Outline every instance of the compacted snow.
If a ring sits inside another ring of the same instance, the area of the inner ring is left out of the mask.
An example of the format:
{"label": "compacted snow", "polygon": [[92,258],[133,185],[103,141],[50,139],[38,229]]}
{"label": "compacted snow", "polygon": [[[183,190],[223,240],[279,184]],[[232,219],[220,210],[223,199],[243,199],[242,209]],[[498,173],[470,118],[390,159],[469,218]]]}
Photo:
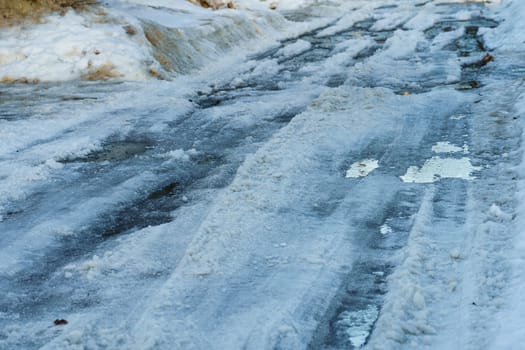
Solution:
{"label": "compacted snow", "polygon": [[[518,1],[393,0],[237,2],[234,9],[207,10],[182,1],[109,1],[106,14],[69,12],[63,17],[51,16],[39,25],[2,29],[0,37],[0,153],[0,349],[521,349],[523,342],[525,299],[523,209],[522,115],[525,111],[523,19],[525,5]],[[40,80],[35,85],[12,82]],[[88,82],[90,77],[109,80]]]}

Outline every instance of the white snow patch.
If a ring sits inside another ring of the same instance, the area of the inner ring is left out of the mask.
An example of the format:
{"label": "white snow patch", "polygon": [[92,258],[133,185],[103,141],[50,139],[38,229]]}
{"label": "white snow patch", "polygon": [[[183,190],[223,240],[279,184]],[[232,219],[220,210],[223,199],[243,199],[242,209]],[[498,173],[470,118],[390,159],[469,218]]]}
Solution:
{"label": "white snow patch", "polygon": [[473,166],[468,157],[456,158],[443,158],[436,156],[427,160],[421,168],[414,166],[409,167],[405,175],[401,176],[402,182],[425,183],[432,183],[444,178],[455,178],[467,180],[472,180],[476,178],[470,174],[474,171],[481,170],[481,167]]}
{"label": "white snow patch", "polygon": [[433,40],[431,44],[431,50],[434,52],[441,50],[445,46],[451,43],[462,36],[464,33],[464,28],[457,28],[459,29],[448,32],[443,32],[438,34]]}
{"label": "white snow patch", "polygon": [[362,5],[359,9],[350,12],[346,14],[337,21],[337,23],[322,30],[316,35],[319,37],[330,36],[349,28],[357,22],[367,19],[370,15],[370,6]]}
{"label": "white snow patch", "polygon": [[462,114],[457,114],[453,115],[449,118],[452,120],[460,120],[466,118],[466,115]]}
{"label": "white snow patch", "polygon": [[266,74],[273,75],[278,73],[280,69],[277,59],[270,59],[259,62],[259,63],[252,72],[252,76],[257,76]]}
{"label": "white snow patch", "polygon": [[489,218],[495,221],[507,221],[511,219],[512,217],[511,215],[504,212],[498,205],[494,204],[492,204],[488,210],[488,214]]}
{"label": "white snow patch", "polygon": [[453,248],[450,252],[450,254],[449,254],[451,258],[456,260],[462,258],[462,255],[460,250],[458,249],[460,248]]}
{"label": "white snow patch", "polygon": [[426,304],[425,299],[421,291],[420,290],[416,290],[413,295],[413,302],[416,307],[420,309],[421,309],[425,308]]}
{"label": "white snow patch", "polygon": [[372,159],[366,159],[353,163],[346,173],[346,178],[355,178],[364,177],[371,173],[371,172],[379,167],[379,164],[378,160]]}
{"label": "white snow patch", "polygon": [[280,49],[276,54],[280,56],[286,58],[298,55],[310,49],[312,46],[310,42],[300,39],[295,42],[296,43],[290,44]]}
{"label": "white snow patch", "polygon": [[78,271],[82,274],[88,279],[90,280],[95,278],[100,272],[100,258],[96,255],[94,255],[91,259],[85,262],[80,266],[78,267]]}
{"label": "white snow patch", "polygon": [[396,8],[395,11],[390,12],[382,18],[378,18],[371,28],[371,30],[377,31],[392,30],[399,27],[404,23],[411,19],[413,15],[413,11],[408,10],[401,7],[402,8]]}
{"label": "white snow patch", "polygon": [[432,6],[427,6],[420,11],[412,18],[405,23],[403,27],[411,29],[416,29],[422,31],[431,27],[432,27],[439,18],[439,15],[434,12],[428,11],[431,9],[433,10]]}
{"label": "white snow patch", "polygon": [[61,163],[60,163],[53,159],[48,159],[45,163],[45,165],[49,167],[50,169],[54,169],[55,170],[63,168],[64,165]]}
{"label": "white snow patch", "polygon": [[454,153],[463,152],[464,154],[468,154],[468,145],[465,144],[462,148],[451,143],[446,141],[444,142],[438,142],[434,145],[432,147],[432,151],[435,153]]}
{"label": "white snow patch", "polygon": [[69,345],[81,345],[82,341],[83,334],[82,331],[78,330],[72,330],[66,337],[66,341],[67,341]]}
{"label": "white snow patch", "polygon": [[194,149],[185,150],[181,149],[177,149],[175,150],[169,151],[165,153],[155,155],[155,157],[169,160],[174,161],[188,161],[194,156],[198,155],[198,152]]}
{"label": "white snow patch", "polygon": [[381,55],[382,56],[386,56],[392,59],[398,59],[413,55],[416,50],[417,45],[421,42],[426,41],[422,32],[418,30],[401,30],[397,29],[394,33],[385,43],[385,48]]}
{"label": "white snow patch", "polygon": [[387,224],[385,222],[380,228],[380,233],[383,235],[391,234],[393,231],[391,227]]}

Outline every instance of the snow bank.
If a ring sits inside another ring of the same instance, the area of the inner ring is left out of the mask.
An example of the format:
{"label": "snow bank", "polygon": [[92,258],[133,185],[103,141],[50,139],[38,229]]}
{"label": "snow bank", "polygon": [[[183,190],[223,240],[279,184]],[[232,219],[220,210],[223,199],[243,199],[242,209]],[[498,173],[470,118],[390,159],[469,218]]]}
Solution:
{"label": "snow bank", "polygon": [[[503,258],[511,269],[505,275],[504,307],[498,307],[497,312],[489,316],[495,321],[495,336],[491,344],[490,349],[522,349],[525,342],[525,333],[523,332],[525,303],[525,296],[523,292],[525,288],[525,199],[525,160],[522,155],[520,164],[514,170],[519,174],[518,191],[516,198],[518,202],[516,219],[511,213],[506,212],[498,205],[492,204],[487,212],[487,219],[495,223],[510,222],[513,230],[512,238],[508,245],[513,248],[502,253]],[[500,24],[495,29],[482,29],[484,42],[488,48],[496,51],[496,60],[509,60],[518,66],[523,67],[523,53],[525,49],[524,32],[525,34],[525,2],[518,0],[503,0],[498,8]],[[521,129],[521,141],[525,136],[525,123],[523,119],[525,112],[525,93],[521,92],[515,101],[512,110],[519,118]],[[523,155],[523,141],[519,150]],[[522,91],[522,82],[516,81]]]}
{"label": "snow bank", "polygon": [[492,50],[496,49],[508,52],[523,51],[525,48],[525,43],[523,39],[523,34],[525,31],[525,23],[522,18],[525,18],[525,5],[522,1],[516,0],[504,0],[495,2],[499,13],[500,24],[496,28],[492,29],[483,28],[479,30],[483,37],[484,41],[487,47]]}
{"label": "snow bank", "polygon": [[5,82],[18,81],[61,81],[81,78],[86,80],[115,78],[134,79],[143,79],[147,77],[147,61],[152,61],[146,46],[131,38],[123,27],[112,23],[96,23],[103,18],[97,16],[90,18],[70,11],[63,16],[53,14],[47,18],[45,23],[27,27],[15,27],[3,30],[0,34],[0,81]]}
{"label": "snow bank", "polygon": [[[77,79],[98,80],[118,78],[126,80],[141,80],[161,77],[166,78],[175,73],[184,73],[215,61],[218,55],[249,41],[262,45],[266,42],[273,41],[284,35],[284,18],[277,13],[264,9],[254,0],[240,2],[244,10],[232,10],[228,9],[216,11],[199,7],[182,0],[175,1],[155,0],[134,0],[126,1],[112,0],[105,3],[105,8],[79,13],[70,10],[63,17],[57,14],[48,16],[39,24],[11,27],[0,32],[0,82],[23,82],[64,81]],[[305,1],[292,1],[289,7],[304,5]]]}
{"label": "snow bank", "polygon": [[[508,274],[508,284],[505,296],[505,307],[499,310],[498,314],[493,316],[499,328],[499,330],[493,344],[492,349],[504,349],[517,350],[522,348],[525,341],[525,334],[523,330],[524,323],[525,297],[523,290],[525,290],[525,182],[525,160],[523,157],[517,170],[520,175],[517,197],[519,204],[517,210],[517,216],[514,222],[515,232],[513,241],[510,244],[514,249],[506,254],[505,258],[508,259],[511,270]],[[492,220],[496,222],[509,221],[513,219],[512,215],[503,211],[498,205],[492,204],[488,211],[487,216]],[[515,111],[521,116],[525,115],[525,93],[522,93],[519,98],[515,107]],[[525,136],[525,122],[520,117],[522,130],[522,141]],[[520,8],[514,8],[516,11],[525,9],[525,4],[520,4]]]}

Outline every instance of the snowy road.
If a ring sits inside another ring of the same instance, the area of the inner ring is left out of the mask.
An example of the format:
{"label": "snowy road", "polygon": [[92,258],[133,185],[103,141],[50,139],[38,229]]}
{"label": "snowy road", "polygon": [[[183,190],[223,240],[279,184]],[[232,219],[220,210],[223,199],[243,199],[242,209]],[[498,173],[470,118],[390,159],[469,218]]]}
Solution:
{"label": "snowy road", "polygon": [[[502,19],[497,4],[451,1],[397,1],[379,0],[340,5],[328,3],[286,13],[288,20],[321,23],[246,57],[227,57],[223,63],[171,81],[0,85],[0,292],[0,349],[433,349],[520,349],[511,337],[501,341],[513,291],[513,241],[521,159],[521,123],[516,105],[523,98],[524,50],[491,47]],[[54,319],[67,319],[68,325],[53,325]]]}

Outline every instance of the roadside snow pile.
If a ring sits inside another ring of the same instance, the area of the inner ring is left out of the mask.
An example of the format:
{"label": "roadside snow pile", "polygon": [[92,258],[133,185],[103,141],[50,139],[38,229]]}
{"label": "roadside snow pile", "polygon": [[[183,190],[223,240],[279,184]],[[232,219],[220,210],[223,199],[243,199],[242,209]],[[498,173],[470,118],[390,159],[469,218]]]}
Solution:
{"label": "roadside snow pile", "polygon": [[129,80],[142,80],[150,78],[169,78],[172,74],[184,73],[214,62],[217,56],[250,40],[260,45],[276,39],[285,22],[284,18],[276,13],[259,8],[249,9],[249,2],[260,3],[252,0],[243,2],[245,10],[233,10],[227,9],[215,11],[199,7],[182,0],[175,1],[157,0],[137,0],[123,1],[113,0],[105,3],[105,7],[79,13],[71,11],[62,16],[56,14],[46,17],[40,24],[15,26],[0,31],[0,83],[18,82],[29,83],[45,81],[65,81],[77,79],[90,80],[104,80],[114,78]]}
{"label": "roadside snow pile", "polygon": [[[513,225],[516,229],[513,240],[510,244],[514,249],[506,254],[511,269],[508,273],[508,288],[505,294],[506,302],[504,307],[500,309],[498,314],[493,316],[498,326],[498,332],[494,342],[493,349],[520,349],[525,341],[523,310],[525,310],[525,295],[523,291],[525,287],[525,189],[525,160],[522,155],[521,163],[518,167],[518,172],[521,176],[518,186],[518,192],[516,196],[519,202],[516,219],[512,215],[503,211],[500,207],[494,204],[488,209],[488,217],[493,221],[498,222],[515,220]],[[525,93],[521,93],[515,106],[515,112],[521,116],[522,140],[524,136],[525,124],[523,118],[525,114]],[[521,4],[521,10],[525,9],[525,4]]]}
{"label": "roadside snow pile", "polygon": [[[521,51],[525,48],[523,37],[523,33],[525,32],[525,23],[523,19],[525,15],[525,5],[523,1],[513,0],[509,0],[502,2],[501,10],[499,11],[500,23],[497,28],[493,29],[485,28],[480,29],[480,33],[483,34],[484,43],[488,46],[489,49],[495,50],[495,49],[512,52]],[[496,1],[496,5],[499,5],[500,1]]]}
{"label": "roadside snow pile", "polygon": [[15,27],[3,30],[0,35],[0,82],[17,82],[62,81],[80,78],[88,80],[96,80],[120,77],[128,79],[143,79],[147,76],[144,62],[151,60],[146,46],[141,42],[132,40],[123,27],[110,23],[95,23],[96,18],[90,19],[70,11],[63,16],[57,14],[48,17],[46,23],[36,25],[29,27]]}
{"label": "roadside snow pile", "polygon": [[[521,155],[521,163],[516,169],[519,175],[518,190],[516,197],[519,203],[516,212],[516,217],[506,212],[498,205],[492,204],[487,213],[487,219],[493,223],[511,222],[514,229],[513,238],[509,244],[513,249],[504,253],[511,270],[505,273],[508,279],[506,290],[503,295],[504,299],[504,306],[499,306],[497,313],[490,315],[495,321],[497,332],[491,348],[496,349],[520,349],[525,341],[523,314],[525,307],[525,295],[522,291],[525,287],[525,185],[524,177],[525,173],[525,159]],[[497,61],[508,60],[509,64],[523,67],[523,53],[525,49],[524,35],[525,31],[525,23],[523,19],[525,15],[525,2],[518,0],[502,1],[501,9],[499,13],[500,23],[498,27],[491,30],[487,29],[483,30],[483,38],[486,45],[492,50],[498,51]],[[521,141],[524,137],[525,124],[523,119],[525,115],[525,93],[522,92],[516,100],[513,110],[521,124]],[[516,83],[522,88],[522,75]],[[520,150],[515,151],[523,153],[523,144]],[[491,280],[496,280],[492,275]]]}

